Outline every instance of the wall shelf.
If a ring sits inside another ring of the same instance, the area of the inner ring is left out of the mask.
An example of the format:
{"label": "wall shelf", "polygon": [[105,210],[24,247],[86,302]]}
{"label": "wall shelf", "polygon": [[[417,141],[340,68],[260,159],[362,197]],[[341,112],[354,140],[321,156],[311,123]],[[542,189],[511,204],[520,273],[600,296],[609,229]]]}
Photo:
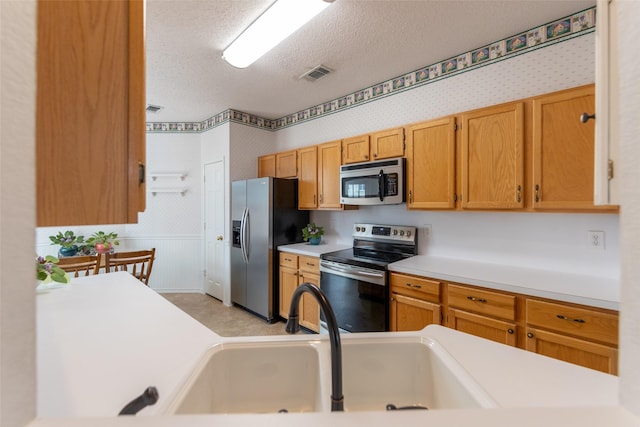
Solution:
{"label": "wall shelf", "polygon": [[149,192],[154,196],[159,193],[180,193],[182,197],[187,192],[187,188],[157,188],[155,189],[150,189]]}
{"label": "wall shelf", "polygon": [[182,182],[186,176],[186,173],[149,173],[149,175],[154,182],[157,178],[179,178]]}

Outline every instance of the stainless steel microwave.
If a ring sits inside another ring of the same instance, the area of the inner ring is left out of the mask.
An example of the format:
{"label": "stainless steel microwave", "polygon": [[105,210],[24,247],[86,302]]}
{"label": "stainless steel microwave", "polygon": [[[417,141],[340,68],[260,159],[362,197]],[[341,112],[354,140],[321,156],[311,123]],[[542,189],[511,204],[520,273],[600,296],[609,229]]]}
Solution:
{"label": "stainless steel microwave", "polygon": [[399,204],[405,201],[404,192],[405,158],[392,158],[383,160],[343,165],[340,168],[340,198],[342,204],[357,205],[370,205]]}

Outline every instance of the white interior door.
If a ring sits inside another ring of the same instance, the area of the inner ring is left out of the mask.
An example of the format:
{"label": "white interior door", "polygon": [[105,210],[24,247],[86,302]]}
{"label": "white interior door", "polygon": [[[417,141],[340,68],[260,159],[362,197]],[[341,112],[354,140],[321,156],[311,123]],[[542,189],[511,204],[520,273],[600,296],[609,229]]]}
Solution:
{"label": "white interior door", "polygon": [[222,301],[224,297],[224,249],[226,238],[224,224],[225,201],[224,186],[224,159],[211,163],[205,164],[204,177],[205,175],[204,189],[205,199],[204,203],[205,209],[204,215],[205,221],[205,280],[204,289],[206,293]]}

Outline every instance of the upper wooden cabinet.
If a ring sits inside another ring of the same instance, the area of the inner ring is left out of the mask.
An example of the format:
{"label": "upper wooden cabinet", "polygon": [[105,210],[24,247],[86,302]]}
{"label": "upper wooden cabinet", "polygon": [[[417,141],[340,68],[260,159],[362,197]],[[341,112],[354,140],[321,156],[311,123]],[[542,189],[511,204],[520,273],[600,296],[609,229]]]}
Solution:
{"label": "upper wooden cabinet", "polygon": [[258,171],[257,178],[268,177],[276,177],[276,154],[269,154],[271,155],[266,155],[258,157]]}
{"label": "upper wooden cabinet", "polygon": [[144,163],[145,159],[145,89],[144,2],[138,1],[79,0],[75,1],[38,1],[36,149],[37,226],[48,226],[129,223],[137,222],[139,212],[145,209]]}
{"label": "upper wooden cabinet", "polygon": [[524,106],[521,101],[482,109],[463,114],[461,119],[462,125],[461,147],[462,207],[469,209],[511,209],[523,207],[524,149]]}
{"label": "upper wooden cabinet", "polygon": [[593,198],[594,192],[594,150],[595,124],[593,119],[582,124],[580,117],[582,113],[595,114],[594,84],[533,98],[533,179],[531,193],[533,206],[538,209],[611,209],[607,206],[594,206]]}
{"label": "upper wooden cabinet", "polygon": [[404,156],[404,128],[395,128],[374,133],[370,135],[370,146],[371,160],[379,160],[389,158],[400,157]]}
{"label": "upper wooden cabinet", "polygon": [[340,209],[342,206],[340,202],[340,187],[339,176],[341,161],[341,141],[339,140],[319,145],[317,148],[318,164],[318,190],[319,198],[318,207],[329,209]]}
{"label": "upper wooden cabinet", "polygon": [[422,209],[455,208],[455,117],[448,117],[439,120],[435,120],[414,125],[405,129],[407,140],[406,184],[408,209]]}
{"label": "upper wooden cabinet", "polygon": [[347,138],[342,140],[342,164],[356,163],[368,161],[370,160],[370,142],[369,135],[361,135],[355,137]]}
{"label": "upper wooden cabinet", "polygon": [[297,175],[297,150],[291,150],[289,151],[276,153],[276,177],[281,178],[295,178]]}
{"label": "upper wooden cabinet", "polygon": [[364,135],[343,139],[342,144],[342,164],[356,163],[404,156],[404,128],[394,128],[373,133],[368,135]]}
{"label": "upper wooden cabinet", "polygon": [[299,209],[314,209],[318,207],[318,200],[317,193],[318,185],[317,146],[312,146],[298,150],[298,205]]}

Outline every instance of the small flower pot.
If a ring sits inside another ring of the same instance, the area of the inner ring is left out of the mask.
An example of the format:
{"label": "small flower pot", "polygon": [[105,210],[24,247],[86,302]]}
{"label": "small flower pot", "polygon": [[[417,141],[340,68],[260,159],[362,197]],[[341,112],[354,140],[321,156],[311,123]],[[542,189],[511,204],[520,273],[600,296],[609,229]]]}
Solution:
{"label": "small flower pot", "polygon": [[73,245],[67,248],[63,247],[62,246],[59,250],[58,255],[60,257],[69,257],[77,255],[78,249],[77,245]]}
{"label": "small flower pot", "polygon": [[98,253],[102,254],[109,253],[111,249],[112,245],[111,243],[106,243],[104,244],[100,243],[96,243],[95,246],[95,251]]}
{"label": "small flower pot", "polygon": [[313,245],[319,245],[321,241],[321,237],[310,237],[309,240],[310,244]]}

